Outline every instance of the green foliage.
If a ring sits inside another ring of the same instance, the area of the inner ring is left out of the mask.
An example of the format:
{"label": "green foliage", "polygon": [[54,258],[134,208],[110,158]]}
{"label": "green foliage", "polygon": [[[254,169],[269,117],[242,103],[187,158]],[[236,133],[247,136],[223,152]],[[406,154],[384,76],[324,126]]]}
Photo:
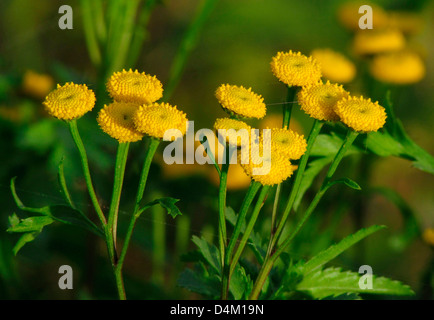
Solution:
{"label": "green foliage", "polygon": [[140,215],[141,213],[154,205],[158,204],[165,209],[166,209],[168,214],[173,218],[174,218],[179,215],[183,215],[179,209],[175,204],[180,200],[169,197],[162,197],[164,198],[157,199],[153,201],[148,203],[141,208],[143,209],[140,209],[138,214]]}

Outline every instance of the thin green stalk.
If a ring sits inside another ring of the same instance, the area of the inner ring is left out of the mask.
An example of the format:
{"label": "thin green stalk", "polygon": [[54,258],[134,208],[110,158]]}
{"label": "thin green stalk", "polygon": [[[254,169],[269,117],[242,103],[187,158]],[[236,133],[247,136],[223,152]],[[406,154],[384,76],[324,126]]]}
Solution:
{"label": "thin green stalk", "polygon": [[293,106],[294,99],[296,95],[297,89],[297,87],[295,87],[289,86],[287,92],[287,96],[285,101],[283,105],[283,128],[289,128],[290,122]]}
{"label": "thin green stalk", "polygon": [[224,260],[223,274],[222,279],[222,299],[225,300],[228,296],[229,284],[230,278],[229,280],[230,266],[232,253],[238,240],[238,238],[241,232],[242,226],[248,211],[253,200],[261,186],[259,182],[252,181],[246,194],[241,207],[240,212],[237,218],[237,222],[236,223],[230,240],[228,246]]}
{"label": "thin green stalk", "polygon": [[[153,244],[152,249],[152,279],[154,280],[156,285],[164,286],[164,271],[166,252],[166,235],[165,218],[164,209],[160,206],[153,206],[151,210],[152,210],[152,222],[153,226],[152,231]],[[153,198],[158,198],[158,195],[153,195],[152,199]]]}
{"label": "thin green stalk", "polygon": [[107,223],[107,222],[103,212],[102,211],[97,198],[92,182],[86,151],[78,130],[76,119],[68,121],[69,128],[73,139],[76,145],[79,152],[83,171],[85,180],[92,203],[95,210],[104,229]]}
{"label": "thin green stalk", "polygon": [[169,81],[164,92],[163,100],[168,102],[173,92],[180,80],[189,55],[195,47],[201,30],[205,22],[211,13],[218,0],[203,0],[192,22],[184,34],[179,47],[173,61],[170,71]]}
{"label": "thin green stalk", "polygon": [[[272,212],[271,223],[270,240],[272,239],[275,233],[276,229],[276,219],[279,201],[281,188],[281,184],[278,184],[276,189]],[[267,250],[266,256],[269,256],[271,253],[271,247],[269,246]]]}
{"label": "thin green stalk", "polygon": [[273,237],[271,237],[269,245],[267,252],[271,253],[285,225],[299,190],[304,172],[309,158],[312,147],[324,123],[316,119],[313,124],[308,138],[306,151],[300,160],[293,186],[284,212],[275,232]]}
{"label": "thin green stalk", "polygon": [[220,179],[218,199],[219,221],[219,243],[220,257],[221,265],[224,265],[226,242],[227,237],[226,222],[226,217],[225,213],[226,209],[226,204],[227,182],[227,176],[229,168],[230,163],[229,159],[229,147],[227,144],[224,152],[226,161],[222,165]]}
{"label": "thin green stalk", "polygon": [[92,11],[94,18],[95,32],[98,40],[101,45],[102,45],[106,42],[107,33],[104,15],[104,8],[102,0],[91,0],[93,1],[88,1],[90,2],[92,7]]}
{"label": "thin green stalk", "polygon": [[288,247],[291,242],[298,233],[304,224],[313,212],[322,197],[331,185],[331,179],[343,157],[359,134],[353,130],[349,130],[347,136],[338,152],[332,162],[323,181],[322,185],[302,217],[292,232],[283,242],[264,264],[258,276],[249,299],[257,299],[268,276],[274,263],[278,258]]}
{"label": "thin green stalk", "polygon": [[231,277],[234,271],[240,257],[248,241],[257,219],[260,211],[264,203],[268,193],[270,186],[266,185],[262,189],[260,193],[253,211],[249,221],[247,225],[243,235],[235,252],[232,260],[230,266],[229,278]]}
{"label": "thin green stalk", "polygon": [[119,258],[116,268],[120,270],[122,269],[123,265],[129,245],[137,220],[140,216],[143,210],[139,210],[141,201],[143,197],[144,192],[150,167],[155,153],[160,142],[160,140],[150,138],[150,142],[146,152],[145,158],[141,174],[138,188],[136,197],[135,206],[130,222],[121,252]]}
{"label": "thin green stalk", "polygon": [[110,253],[112,257],[112,262],[114,268],[117,262],[116,247],[116,240],[118,216],[119,206],[121,194],[122,189],[127,158],[129,147],[129,142],[124,143],[119,143],[116,158],[114,178],[113,190],[111,202],[109,210],[108,220],[107,227],[107,243]]}

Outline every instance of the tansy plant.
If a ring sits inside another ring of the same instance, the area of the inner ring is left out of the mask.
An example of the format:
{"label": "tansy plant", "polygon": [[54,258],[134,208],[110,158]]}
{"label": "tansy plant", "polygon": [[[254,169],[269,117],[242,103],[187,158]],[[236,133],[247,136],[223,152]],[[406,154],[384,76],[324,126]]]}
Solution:
{"label": "tansy plant", "polygon": [[[260,132],[249,125],[250,118],[264,118],[267,110],[262,96],[241,86],[225,84],[218,88],[215,95],[222,108],[229,114],[229,118],[218,118],[213,126],[217,133],[224,128],[225,135],[219,134],[220,142],[226,146],[226,162],[216,168],[220,177],[220,184],[218,196],[218,211],[219,239],[217,247],[198,237],[192,238],[201,253],[194,270],[187,269],[181,274],[179,285],[210,298],[233,299],[284,299],[292,297],[317,298],[336,297],[358,299],[360,293],[412,296],[413,291],[407,286],[393,280],[374,276],[372,289],[366,291],[360,273],[334,268],[324,268],[324,265],[364,238],[384,228],[376,225],[360,230],[305,261],[291,256],[291,245],[310,217],[314,215],[322,198],[332,186],[342,184],[357,191],[361,190],[360,185],[349,177],[335,178],[335,174],[343,158],[350,154],[367,152],[381,155],[380,149],[389,147],[399,143],[415,146],[400,126],[401,138],[392,138],[384,128],[387,119],[397,124],[398,120],[392,115],[388,118],[384,107],[369,98],[350,94],[342,85],[322,80],[321,64],[312,57],[298,52],[278,52],[271,60],[271,71],[287,88],[287,98],[283,106],[283,119],[282,128],[274,128]],[[235,153],[244,171],[252,180],[239,209],[230,207],[226,196],[228,168]],[[314,122],[307,138],[289,129],[294,102],[298,103],[300,107]],[[406,151],[426,171],[432,170],[433,158],[416,148]],[[353,67],[348,76],[348,63],[339,55],[333,53],[332,57],[339,60],[343,68],[335,70],[331,77],[339,78],[339,70],[346,74],[340,77],[348,82],[354,75]],[[264,206],[268,206],[267,197],[274,196],[268,232],[264,232],[263,219],[259,219]],[[319,188],[313,187],[313,181],[328,164],[328,169],[319,181]],[[306,207],[299,206],[309,188],[312,195]],[[331,54],[327,51],[314,53],[322,56]],[[388,109],[392,104],[387,100]],[[331,58],[325,57],[326,63]]]}
{"label": "tansy plant", "polygon": [[[108,210],[104,211],[93,183],[93,176],[89,167],[87,154],[77,126],[78,120],[93,108],[96,100],[93,92],[85,85],[67,83],[48,94],[44,102],[45,107],[49,114],[63,121],[68,125],[79,155],[88,192],[98,219],[97,225],[76,207],[68,190],[63,171],[63,162],[59,167],[59,181],[67,206],[61,205],[33,208],[25,206],[17,196],[14,179],[10,182],[14,198],[19,208],[25,211],[40,214],[26,219],[19,219],[15,214],[9,218],[11,226],[7,231],[23,233],[14,249],[15,254],[26,243],[33,240],[41,231],[43,227],[56,221],[85,227],[104,239],[115,278],[120,299],[125,299],[126,295],[123,281],[122,270],[129,245],[137,220],[144,211],[153,206],[158,204],[167,209],[168,213],[174,218],[181,213],[175,205],[178,200],[171,198],[160,198],[147,203],[143,203],[148,175],[155,152],[166,131],[175,130],[185,135],[187,123],[186,115],[175,106],[155,102],[162,97],[163,89],[161,82],[154,76],[132,70],[113,73],[107,83],[107,91],[114,100],[100,110],[96,119],[101,129],[110,136],[118,141],[111,202]],[[124,237],[123,246],[119,245],[117,229],[120,200],[130,144],[141,140],[147,139],[147,146],[138,185],[133,209],[131,213],[129,227]]]}

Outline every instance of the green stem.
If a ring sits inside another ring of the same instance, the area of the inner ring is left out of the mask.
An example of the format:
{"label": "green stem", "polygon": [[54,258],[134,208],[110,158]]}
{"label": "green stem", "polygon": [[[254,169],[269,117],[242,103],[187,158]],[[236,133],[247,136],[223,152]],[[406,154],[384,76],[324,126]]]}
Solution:
{"label": "green stem", "polygon": [[129,146],[129,142],[125,143],[119,143],[116,158],[113,189],[112,197],[109,211],[107,227],[107,243],[112,260],[113,267],[115,267],[117,263],[116,248],[116,241],[117,227],[119,206],[125,171]]}
{"label": "green stem", "polygon": [[237,219],[227,250],[225,257],[223,270],[222,285],[222,299],[226,300],[228,296],[229,284],[230,278],[229,280],[230,266],[232,253],[238,240],[239,234],[241,233],[243,224],[249,208],[254,198],[261,186],[259,182],[252,181],[241,206],[240,212]]}
{"label": "green stem", "polygon": [[169,81],[166,87],[164,94],[163,101],[168,101],[173,93],[173,92],[180,80],[189,55],[195,47],[201,30],[205,22],[211,13],[218,0],[203,0],[197,12],[195,17],[185,33],[184,34],[177,52],[174,58],[170,71]]}
{"label": "green stem", "polygon": [[291,233],[264,264],[258,276],[249,299],[257,299],[272,267],[278,258],[288,247],[291,242],[298,233],[304,224],[313,212],[322,197],[331,185],[331,179],[343,157],[359,134],[353,130],[349,130],[347,136],[338,152],[332,162],[328,170],[325,178],[318,192],[317,193],[301,219],[297,224],[295,228]]}
{"label": "green stem", "polygon": [[226,217],[225,213],[226,209],[226,204],[227,182],[227,176],[229,168],[230,163],[230,159],[229,154],[230,154],[228,145],[227,144],[224,153],[224,157],[225,161],[222,165],[220,177],[219,191],[218,198],[219,220],[219,240],[220,258],[221,264],[223,267],[225,256],[225,252],[227,235],[226,224]]}
{"label": "green stem", "polygon": [[285,127],[289,129],[290,122],[294,101],[294,99],[296,95],[297,89],[297,87],[293,87],[289,86],[287,92],[287,96],[285,101],[283,105],[283,123],[282,127],[285,128]]}
{"label": "green stem", "polygon": [[124,242],[116,267],[117,269],[122,270],[123,265],[129,245],[137,220],[140,216],[143,210],[139,210],[141,201],[143,197],[144,192],[150,167],[155,153],[160,142],[160,140],[150,138],[150,143],[146,152],[145,158],[142,170],[136,198],[135,206],[133,214],[131,218],[130,222]]}
{"label": "green stem", "polygon": [[269,190],[270,186],[266,185],[262,189],[260,193],[255,206],[248,224],[247,225],[243,235],[235,252],[232,260],[230,266],[229,279],[234,271],[240,257],[249,239],[252,232],[260,211],[264,203]]}
{"label": "green stem", "polygon": [[300,160],[293,186],[284,212],[275,232],[273,237],[270,240],[269,246],[267,251],[271,254],[273,249],[276,244],[279,237],[286,223],[299,190],[304,172],[310,155],[311,150],[316,139],[321,129],[323,122],[315,120],[308,138],[307,144],[307,148],[305,153]]}
{"label": "green stem", "polygon": [[68,121],[69,128],[73,139],[76,145],[79,152],[83,171],[85,180],[91,200],[91,201],[104,229],[107,223],[106,219],[102,211],[97,198],[92,182],[86,151],[78,130],[76,119]]}

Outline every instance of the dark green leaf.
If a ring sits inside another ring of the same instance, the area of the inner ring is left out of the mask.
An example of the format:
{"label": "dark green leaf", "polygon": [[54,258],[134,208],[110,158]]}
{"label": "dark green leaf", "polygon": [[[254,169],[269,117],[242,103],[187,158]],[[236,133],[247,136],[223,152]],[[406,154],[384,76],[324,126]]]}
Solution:
{"label": "dark green leaf", "polygon": [[324,270],[318,270],[305,276],[301,282],[297,284],[297,290],[300,291],[309,293],[312,297],[320,299],[332,296],[342,295],[348,293],[361,293],[378,294],[393,295],[410,296],[414,294],[410,287],[399,282],[386,278],[372,276],[372,288],[362,289],[359,283],[363,274],[347,271],[342,271],[338,268],[329,268]]}
{"label": "dark green leaf", "polygon": [[201,253],[204,258],[213,269],[220,275],[222,274],[222,269],[221,267],[219,251],[214,245],[210,245],[205,239],[196,237],[198,236],[193,236],[192,240],[196,245],[199,249]]}
{"label": "dark green leaf", "polygon": [[180,200],[169,197],[165,197],[163,198],[157,199],[144,205],[139,211],[139,215],[140,214],[147,209],[154,205],[159,204],[164,208],[166,209],[168,214],[172,216],[172,218],[174,218],[179,215],[183,215],[182,214],[178,208],[178,207],[174,204]]}
{"label": "dark green leaf", "polygon": [[219,281],[217,277],[210,277],[202,272],[196,268],[196,270],[187,269],[182,272],[178,280],[178,286],[182,287],[190,291],[201,294],[205,296],[213,299],[217,298],[220,294],[220,285]]}
{"label": "dark green leaf", "polygon": [[301,272],[305,275],[308,274],[313,271],[314,271],[333,259],[352,246],[366,237],[380,230],[385,228],[385,226],[379,226],[375,225],[368,228],[362,229],[353,234],[348,236],[336,244],[331,246],[325,250],[320,252],[306,263],[302,267],[303,271]]}
{"label": "dark green leaf", "polygon": [[349,178],[343,178],[335,180],[328,184],[328,188],[336,184],[344,184],[349,187],[356,190],[361,190],[361,188],[358,183],[353,180]]}
{"label": "dark green leaf", "polygon": [[246,275],[245,269],[238,264],[232,275],[229,289],[233,296],[235,300],[240,300],[249,296],[250,292],[253,287],[253,282],[247,274]]}

